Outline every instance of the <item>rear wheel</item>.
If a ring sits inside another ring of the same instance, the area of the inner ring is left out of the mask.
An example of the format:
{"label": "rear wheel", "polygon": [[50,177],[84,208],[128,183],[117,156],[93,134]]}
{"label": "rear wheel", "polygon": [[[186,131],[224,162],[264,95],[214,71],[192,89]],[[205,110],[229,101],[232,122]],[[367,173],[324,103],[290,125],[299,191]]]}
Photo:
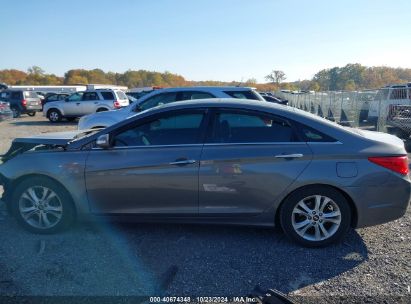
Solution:
{"label": "rear wheel", "polygon": [[55,109],[50,109],[47,114],[48,119],[52,122],[60,122],[62,118],[62,116],[59,110]]}
{"label": "rear wheel", "polygon": [[26,114],[32,117],[34,117],[36,114],[36,112],[29,112]]}
{"label": "rear wheel", "polygon": [[340,192],[333,188],[325,186],[314,186],[298,190],[290,195],[284,202],[281,208],[280,213],[281,226],[287,236],[301,245],[309,247],[318,247],[325,246],[338,241],[344,237],[350,228],[351,218],[351,212],[350,207],[346,199]]}
{"label": "rear wheel", "polygon": [[33,177],[22,182],[17,186],[12,197],[12,212],[15,214],[18,221],[24,228],[34,233],[47,234],[54,233],[68,227],[74,219],[75,211],[68,192],[59,184],[49,179],[40,177]]}

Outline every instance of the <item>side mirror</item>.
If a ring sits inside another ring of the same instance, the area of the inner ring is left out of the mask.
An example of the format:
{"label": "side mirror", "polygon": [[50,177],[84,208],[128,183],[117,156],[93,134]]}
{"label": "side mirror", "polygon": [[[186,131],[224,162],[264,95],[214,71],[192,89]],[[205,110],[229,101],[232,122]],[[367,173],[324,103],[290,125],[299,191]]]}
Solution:
{"label": "side mirror", "polygon": [[97,147],[104,149],[106,149],[110,148],[110,138],[109,134],[105,134],[101,135],[97,138],[96,143]]}

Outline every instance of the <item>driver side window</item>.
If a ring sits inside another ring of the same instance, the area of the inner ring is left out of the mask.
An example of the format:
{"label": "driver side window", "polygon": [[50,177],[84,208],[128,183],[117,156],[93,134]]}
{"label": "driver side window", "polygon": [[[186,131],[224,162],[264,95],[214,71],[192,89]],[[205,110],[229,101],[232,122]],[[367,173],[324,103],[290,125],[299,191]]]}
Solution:
{"label": "driver side window", "polygon": [[113,147],[140,146],[167,145],[195,144],[199,142],[201,133],[200,128],[204,115],[202,112],[192,112],[190,113],[182,113],[164,116],[146,123],[130,128],[116,135],[113,140]]}
{"label": "driver side window", "polygon": [[83,93],[82,92],[78,92],[76,93],[75,93],[69,96],[68,99],[70,101],[78,101],[82,100]]}

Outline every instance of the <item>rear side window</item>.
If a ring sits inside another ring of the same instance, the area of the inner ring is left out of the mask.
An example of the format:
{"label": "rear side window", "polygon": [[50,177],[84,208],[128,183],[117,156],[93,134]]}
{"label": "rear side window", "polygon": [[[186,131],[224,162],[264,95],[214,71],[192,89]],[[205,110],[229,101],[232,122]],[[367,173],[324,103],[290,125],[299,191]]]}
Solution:
{"label": "rear side window", "polygon": [[115,99],[113,93],[111,92],[100,92],[104,100],[113,100]]}
{"label": "rear side window", "polygon": [[215,96],[207,92],[195,91],[187,91],[185,92],[180,92],[179,100],[191,100],[200,99],[215,98]]}
{"label": "rear side window", "polygon": [[118,99],[123,100],[127,100],[127,98],[126,94],[122,91],[116,91],[116,93],[118,97]]}
{"label": "rear side window", "polygon": [[239,111],[222,111],[214,116],[212,132],[208,137],[208,142],[217,143],[253,143],[286,142],[292,142],[297,141],[292,128],[288,122],[272,115]]}
{"label": "rear side window", "polygon": [[99,100],[99,98],[96,92],[85,92],[83,95],[82,100],[86,101],[95,100]]}
{"label": "rear side window", "polygon": [[10,97],[12,99],[20,99],[21,97],[20,92],[11,92]]}
{"label": "rear side window", "polygon": [[337,141],[333,138],[319,131],[307,126],[300,124],[299,124],[298,128],[305,142],[335,142]]}
{"label": "rear side window", "polygon": [[251,90],[247,90],[239,91],[235,90],[237,91],[224,91],[224,93],[225,93],[232,97],[232,98],[243,99],[260,100],[257,95],[256,93]]}

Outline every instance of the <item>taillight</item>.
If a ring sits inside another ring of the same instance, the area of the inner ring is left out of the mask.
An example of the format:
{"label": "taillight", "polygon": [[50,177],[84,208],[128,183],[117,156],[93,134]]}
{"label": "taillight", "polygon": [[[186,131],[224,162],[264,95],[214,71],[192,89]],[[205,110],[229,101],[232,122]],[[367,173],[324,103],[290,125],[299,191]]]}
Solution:
{"label": "taillight", "polygon": [[26,107],[27,105],[27,100],[23,99],[22,102],[21,100],[22,106]]}
{"label": "taillight", "polygon": [[368,160],[376,164],[403,175],[407,175],[409,171],[408,162],[408,157],[406,156],[397,156],[393,157],[369,157]]}
{"label": "taillight", "polygon": [[116,100],[113,102],[114,108],[120,108],[121,107],[120,103]]}

